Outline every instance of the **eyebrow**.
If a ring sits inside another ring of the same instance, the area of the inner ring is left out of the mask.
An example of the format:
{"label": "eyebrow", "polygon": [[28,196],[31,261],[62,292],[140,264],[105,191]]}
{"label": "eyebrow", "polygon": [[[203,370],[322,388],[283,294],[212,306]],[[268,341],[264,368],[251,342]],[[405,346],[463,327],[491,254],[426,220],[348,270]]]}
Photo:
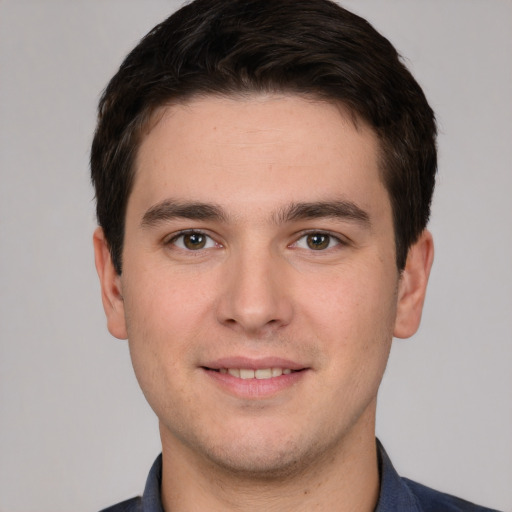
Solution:
{"label": "eyebrow", "polygon": [[294,203],[279,211],[274,216],[274,221],[278,224],[300,220],[310,220],[322,218],[330,218],[354,221],[367,227],[370,227],[370,218],[369,214],[351,201],[341,200],[336,201],[330,201]]}
{"label": "eyebrow", "polygon": [[[305,202],[293,203],[273,213],[271,217],[272,221],[278,225],[301,220],[311,220],[323,218],[331,218],[354,221],[367,227],[371,225],[368,213],[351,201],[339,200],[333,201]],[[141,227],[152,227],[161,223],[178,218],[227,222],[228,217],[221,206],[212,203],[194,202],[184,202],[168,199],[149,208],[142,217]]]}
{"label": "eyebrow", "polygon": [[144,215],[141,222],[141,227],[152,227],[163,222],[178,218],[182,218],[194,220],[207,220],[226,221],[226,216],[221,207],[213,204],[198,202],[182,202],[168,199],[156,204],[147,210]]}

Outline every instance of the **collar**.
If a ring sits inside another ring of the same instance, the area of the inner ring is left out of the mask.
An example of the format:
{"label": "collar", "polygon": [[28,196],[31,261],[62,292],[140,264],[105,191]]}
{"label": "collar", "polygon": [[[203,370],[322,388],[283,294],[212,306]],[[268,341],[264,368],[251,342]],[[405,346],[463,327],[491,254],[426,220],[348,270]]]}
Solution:
{"label": "collar", "polygon": [[379,471],[381,480],[380,485],[379,501],[374,512],[422,512],[422,509],[417,500],[403,479],[398,474],[392,464],[390,459],[380,441],[376,438],[379,467]]}
{"label": "collar", "polygon": [[162,454],[160,454],[155,461],[149,473],[142,498],[142,504],[140,512],[164,512],[162,507],[160,491],[162,476]]}

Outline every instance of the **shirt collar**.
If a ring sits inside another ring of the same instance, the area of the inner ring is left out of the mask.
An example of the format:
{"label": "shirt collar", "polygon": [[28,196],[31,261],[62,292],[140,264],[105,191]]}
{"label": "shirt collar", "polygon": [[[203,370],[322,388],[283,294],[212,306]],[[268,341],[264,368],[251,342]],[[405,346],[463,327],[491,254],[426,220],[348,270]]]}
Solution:
{"label": "shirt collar", "polygon": [[374,512],[423,512],[417,500],[402,478],[398,474],[394,468],[384,448],[377,438],[377,446],[379,465],[380,479],[381,477],[379,500]]}
{"label": "shirt collar", "polygon": [[162,477],[162,454],[160,454],[155,461],[151,469],[147,479],[146,484],[142,498],[142,503],[141,512],[163,512],[160,490]]}

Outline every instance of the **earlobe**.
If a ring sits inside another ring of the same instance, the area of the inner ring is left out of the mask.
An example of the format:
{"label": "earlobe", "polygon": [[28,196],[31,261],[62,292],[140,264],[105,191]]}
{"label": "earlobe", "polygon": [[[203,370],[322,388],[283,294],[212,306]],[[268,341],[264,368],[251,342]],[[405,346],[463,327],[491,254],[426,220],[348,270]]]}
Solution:
{"label": "earlobe", "polygon": [[106,240],[102,229],[98,227],[94,232],[93,239],[96,269],[99,277],[101,288],[103,306],[107,319],[107,326],[110,333],[115,337],[121,339],[127,339],[127,335],[120,276],[116,271],[113,264],[108,244]]}
{"label": "earlobe", "polygon": [[413,335],[419,328],[430,270],[433,262],[434,252],[434,248],[432,236],[428,230],[424,230],[417,241],[409,250],[405,267],[400,278],[398,290],[397,311],[394,332],[394,336],[400,338],[407,338]]}

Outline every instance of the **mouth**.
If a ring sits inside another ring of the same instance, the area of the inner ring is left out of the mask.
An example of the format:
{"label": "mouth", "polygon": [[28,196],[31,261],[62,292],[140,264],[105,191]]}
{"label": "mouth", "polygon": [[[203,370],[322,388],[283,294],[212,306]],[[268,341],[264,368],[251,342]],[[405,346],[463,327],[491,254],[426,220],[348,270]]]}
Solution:
{"label": "mouth", "polygon": [[289,375],[292,373],[303,371],[305,369],[294,370],[287,368],[276,367],[255,369],[243,368],[224,368],[214,369],[205,367],[206,370],[214,371],[224,375],[229,375],[236,378],[244,380],[256,379],[259,380],[265,380],[280,377],[284,375]]}
{"label": "mouth", "polygon": [[311,368],[297,362],[276,357],[259,358],[255,359],[243,357],[227,357],[208,362],[200,367],[207,376],[219,387],[230,394],[245,399],[256,399],[271,398],[282,392],[295,386],[305,378]]}

